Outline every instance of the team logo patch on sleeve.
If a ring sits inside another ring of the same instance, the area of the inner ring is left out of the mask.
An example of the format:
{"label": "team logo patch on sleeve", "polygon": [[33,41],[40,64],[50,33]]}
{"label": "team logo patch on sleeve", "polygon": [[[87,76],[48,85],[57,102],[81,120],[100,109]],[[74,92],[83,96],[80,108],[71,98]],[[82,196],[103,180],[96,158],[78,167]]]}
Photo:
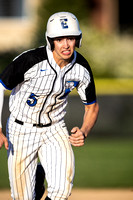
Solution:
{"label": "team logo patch on sleeve", "polygon": [[64,29],[68,28],[68,24],[67,23],[68,19],[66,18],[64,19],[60,19],[61,25],[63,29]]}
{"label": "team logo patch on sleeve", "polygon": [[77,86],[79,83],[79,81],[66,81],[65,86],[65,91],[64,95],[59,98],[62,99],[66,97],[76,86],[77,88]]}

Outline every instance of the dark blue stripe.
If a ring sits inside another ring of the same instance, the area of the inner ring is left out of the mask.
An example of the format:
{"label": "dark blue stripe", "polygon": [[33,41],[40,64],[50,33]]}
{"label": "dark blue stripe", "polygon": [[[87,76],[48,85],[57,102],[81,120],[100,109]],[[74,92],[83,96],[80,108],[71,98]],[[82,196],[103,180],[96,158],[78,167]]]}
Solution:
{"label": "dark blue stripe", "polygon": [[96,101],[95,99],[93,102],[87,103],[83,103],[86,105],[90,105],[97,102]]}
{"label": "dark blue stripe", "polygon": [[0,82],[6,89],[11,90],[13,89],[8,88],[3,82],[1,79]]}

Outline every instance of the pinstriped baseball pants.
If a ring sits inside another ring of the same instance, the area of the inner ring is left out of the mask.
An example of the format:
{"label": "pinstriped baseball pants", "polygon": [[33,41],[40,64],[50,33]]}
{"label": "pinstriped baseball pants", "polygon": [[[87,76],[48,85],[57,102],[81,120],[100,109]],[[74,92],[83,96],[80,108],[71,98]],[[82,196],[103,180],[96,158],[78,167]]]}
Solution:
{"label": "pinstriped baseball pants", "polygon": [[21,125],[14,122],[14,118],[10,117],[7,124],[7,137],[9,142],[8,159],[8,165],[9,177],[11,189],[11,195],[14,200],[35,200],[35,176],[38,158],[39,158],[41,163],[44,168],[46,176],[48,187],[47,189],[48,193],[48,197],[52,200],[67,200],[71,192],[72,187],[73,183],[74,173],[75,169],[74,156],[72,148],[68,138],[68,132],[65,126],[64,121],[61,121],[57,124],[52,125],[49,127],[40,128],[34,127],[28,127],[28,125]]}

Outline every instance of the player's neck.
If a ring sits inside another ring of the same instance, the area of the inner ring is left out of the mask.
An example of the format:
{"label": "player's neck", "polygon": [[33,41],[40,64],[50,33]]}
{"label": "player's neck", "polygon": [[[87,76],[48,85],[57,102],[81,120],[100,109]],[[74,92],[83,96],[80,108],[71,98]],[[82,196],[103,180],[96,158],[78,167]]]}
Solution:
{"label": "player's neck", "polygon": [[66,60],[64,61],[65,60],[61,60],[57,62],[56,62],[61,69],[67,65],[69,62],[70,64],[70,58],[67,62]]}
{"label": "player's neck", "polygon": [[73,57],[73,52],[69,55],[64,55],[59,52],[58,52],[54,50],[53,53],[53,57],[58,66],[61,68],[65,67],[67,65],[72,61]]}
{"label": "player's neck", "polygon": [[60,59],[62,58],[58,59],[57,57],[54,57],[54,59],[58,66],[61,68],[65,67],[67,64],[71,62],[71,58],[67,59]]}

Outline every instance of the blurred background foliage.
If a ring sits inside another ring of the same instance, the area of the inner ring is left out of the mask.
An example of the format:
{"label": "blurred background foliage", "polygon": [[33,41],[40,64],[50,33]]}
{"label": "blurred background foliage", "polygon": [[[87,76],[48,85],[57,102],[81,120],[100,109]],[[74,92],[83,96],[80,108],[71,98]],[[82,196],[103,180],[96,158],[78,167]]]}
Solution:
{"label": "blurred background foliage", "polygon": [[[37,27],[35,31],[33,41],[30,47],[31,48],[37,47],[46,44],[45,39],[46,24],[48,19],[53,13],[61,11],[67,11],[71,12],[75,14],[79,20],[81,30],[83,34],[82,47],[76,50],[83,54],[90,64],[94,73],[94,77],[99,78],[133,78],[133,72],[132,68],[133,58],[133,53],[132,49],[133,43],[133,38],[131,34],[127,32],[122,34],[117,31],[113,33],[108,33],[97,29],[93,27],[89,21],[90,19],[89,14],[90,16],[89,7],[89,1],[85,0],[79,1],[81,0],[73,0],[69,3],[66,1],[62,2],[61,0],[56,1],[52,0],[41,0],[40,5],[37,11],[38,13],[38,18]],[[25,49],[21,50],[5,52],[0,53],[0,67],[0,73],[11,60]]]}
{"label": "blurred background foliage", "polygon": [[87,59],[92,67],[93,71],[95,77],[102,78],[133,78],[133,69],[132,71],[133,65],[133,53],[132,49],[133,43],[133,38],[129,35],[112,34],[103,33],[91,27],[82,26],[81,24],[81,28],[83,32],[83,38],[82,45],[83,47],[79,50]]}

